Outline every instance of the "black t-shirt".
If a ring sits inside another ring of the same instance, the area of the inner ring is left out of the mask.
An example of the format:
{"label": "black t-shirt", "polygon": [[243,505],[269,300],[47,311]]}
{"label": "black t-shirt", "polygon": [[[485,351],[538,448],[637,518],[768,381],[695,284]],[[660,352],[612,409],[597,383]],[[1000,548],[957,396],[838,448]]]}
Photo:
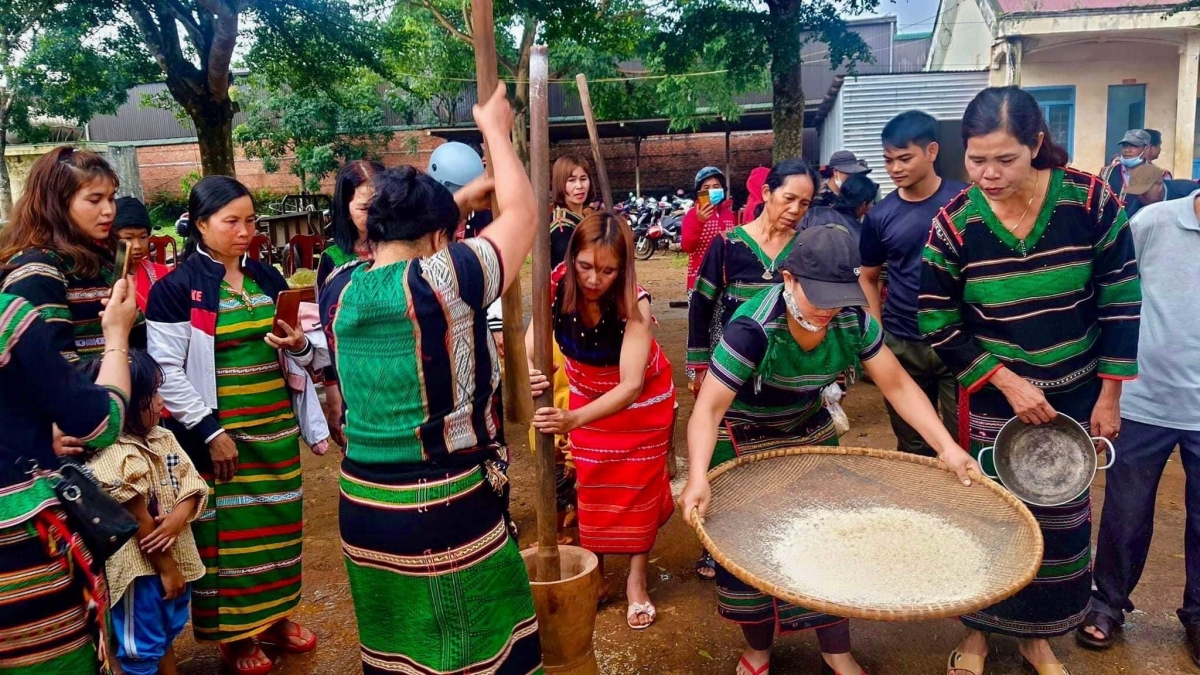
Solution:
{"label": "black t-shirt", "polygon": [[934,219],[940,209],[968,186],[962,182],[944,179],[940,187],[933,195],[919,202],[909,202],[901,198],[898,190],[892,192],[873,208],[864,219],[860,247],[861,265],[872,267],[888,266],[888,292],[883,311],[883,323],[886,332],[905,340],[920,340],[921,336],[917,323],[918,299],[921,277],[921,259]]}

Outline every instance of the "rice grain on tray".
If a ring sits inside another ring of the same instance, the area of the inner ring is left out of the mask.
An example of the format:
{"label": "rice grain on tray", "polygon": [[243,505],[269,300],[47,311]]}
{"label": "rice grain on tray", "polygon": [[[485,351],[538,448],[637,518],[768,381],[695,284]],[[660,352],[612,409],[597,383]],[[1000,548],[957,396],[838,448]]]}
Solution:
{"label": "rice grain on tray", "polygon": [[774,562],[796,592],[837,604],[878,607],[957,602],[976,597],[986,591],[987,558],[984,546],[974,534],[938,516],[897,507],[871,507],[853,510],[816,508],[796,511],[767,533]]}

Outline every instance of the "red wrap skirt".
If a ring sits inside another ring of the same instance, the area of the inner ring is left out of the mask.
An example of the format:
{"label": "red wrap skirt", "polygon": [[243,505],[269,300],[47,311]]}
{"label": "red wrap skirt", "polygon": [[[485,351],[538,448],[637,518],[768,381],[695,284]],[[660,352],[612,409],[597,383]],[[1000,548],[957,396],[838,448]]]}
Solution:
{"label": "red wrap skirt", "polygon": [[[570,441],[577,474],[579,535],[581,546],[597,554],[638,554],[648,552],[653,547],[659,528],[671,517],[674,507],[667,467],[671,449],[676,395],[669,361],[654,341],[648,360],[642,392],[635,402],[619,412],[570,432]],[[570,410],[580,409],[616,387],[620,381],[620,367],[596,367],[566,358],[565,366],[570,386]]]}

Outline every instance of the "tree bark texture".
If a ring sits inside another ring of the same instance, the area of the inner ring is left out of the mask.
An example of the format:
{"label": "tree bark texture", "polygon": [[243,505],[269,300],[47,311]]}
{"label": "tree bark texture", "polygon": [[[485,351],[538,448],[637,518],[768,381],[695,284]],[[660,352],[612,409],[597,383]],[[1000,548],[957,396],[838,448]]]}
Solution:
{"label": "tree bark texture", "polygon": [[4,111],[0,109],[0,223],[7,222],[13,209],[13,198],[10,178],[6,158],[7,138],[7,116]]}
{"label": "tree bark texture", "polygon": [[201,94],[198,100],[184,106],[196,129],[201,160],[202,176],[223,175],[235,177],[235,155],[232,134],[232,124],[235,111],[231,101],[227,97],[221,101],[212,100],[211,95]]}
{"label": "tree bark texture", "polygon": [[777,0],[768,3],[775,34],[770,42],[772,52],[771,75],[773,97],[772,124],[774,135],[773,161],[777,163],[786,159],[802,157],[805,101],[802,85],[800,13],[802,5],[799,0]]}

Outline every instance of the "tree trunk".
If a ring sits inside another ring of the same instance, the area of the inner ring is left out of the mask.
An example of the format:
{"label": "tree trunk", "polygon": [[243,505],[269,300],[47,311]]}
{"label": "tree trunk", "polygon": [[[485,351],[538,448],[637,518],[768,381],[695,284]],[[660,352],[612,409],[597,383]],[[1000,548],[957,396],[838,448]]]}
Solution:
{"label": "tree trunk", "polygon": [[213,100],[210,95],[206,92],[196,97],[208,97],[208,100],[195,100],[190,104],[184,105],[196,129],[203,176],[222,175],[236,177],[234,148],[232,136],[232,124],[234,113],[232,102],[227,98],[221,101]]}
{"label": "tree trunk", "polygon": [[13,208],[13,198],[9,173],[6,158],[8,123],[7,111],[0,107],[0,223],[6,222],[9,218]]}
{"label": "tree trunk", "polygon": [[802,84],[800,21],[801,2],[797,0],[779,0],[769,4],[775,33],[771,46],[772,53],[771,74],[773,96],[772,125],[774,136],[773,161],[777,163],[786,159],[802,157],[805,99]]}
{"label": "tree trunk", "polygon": [[516,74],[516,88],[514,104],[514,127],[513,136],[514,148],[529,172],[529,96],[531,55],[539,25],[538,20],[525,16]]}

